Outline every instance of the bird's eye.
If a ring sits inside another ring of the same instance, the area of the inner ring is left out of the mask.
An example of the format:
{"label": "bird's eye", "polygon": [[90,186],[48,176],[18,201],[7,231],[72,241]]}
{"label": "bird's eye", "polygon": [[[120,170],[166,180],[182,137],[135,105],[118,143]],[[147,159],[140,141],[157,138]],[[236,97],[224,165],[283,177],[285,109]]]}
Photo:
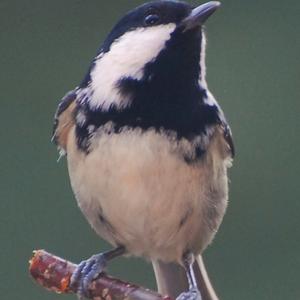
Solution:
{"label": "bird's eye", "polygon": [[156,14],[150,14],[146,16],[144,20],[145,25],[148,26],[152,26],[158,23],[160,19],[160,17]]}

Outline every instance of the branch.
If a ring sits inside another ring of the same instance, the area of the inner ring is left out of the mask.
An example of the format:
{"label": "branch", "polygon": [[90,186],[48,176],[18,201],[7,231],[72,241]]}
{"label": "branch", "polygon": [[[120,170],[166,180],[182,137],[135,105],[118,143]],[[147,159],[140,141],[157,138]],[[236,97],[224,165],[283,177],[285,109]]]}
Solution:
{"label": "branch", "polygon": [[[70,279],[77,265],[50,254],[43,250],[34,251],[34,255],[30,262],[30,266],[29,270],[31,275],[38,284],[51,291],[58,293],[77,293],[77,287],[70,287]],[[167,296],[164,297],[153,291],[110,277],[105,274],[101,274],[98,278],[93,281],[89,289],[89,299],[98,300],[174,300]]]}

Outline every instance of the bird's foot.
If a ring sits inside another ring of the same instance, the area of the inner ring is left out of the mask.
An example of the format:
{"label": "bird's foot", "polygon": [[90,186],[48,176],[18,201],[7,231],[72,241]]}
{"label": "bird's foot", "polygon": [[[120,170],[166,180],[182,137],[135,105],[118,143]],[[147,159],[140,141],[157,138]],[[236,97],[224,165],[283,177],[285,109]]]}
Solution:
{"label": "bird's foot", "polygon": [[200,292],[197,288],[193,288],[191,289],[187,292],[185,292],[179,295],[176,299],[177,300],[202,300],[202,298]]}
{"label": "bird's foot", "polygon": [[104,254],[100,253],[101,254],[94,255],[90,258],[86,260],[81,262],[74,271],[72,276],[70,282],[71,287],[77,286],[77,294],[80,300],[89,295],[89,287],[92,281],[98,277],[105,269],[107,264],[107,260]]}

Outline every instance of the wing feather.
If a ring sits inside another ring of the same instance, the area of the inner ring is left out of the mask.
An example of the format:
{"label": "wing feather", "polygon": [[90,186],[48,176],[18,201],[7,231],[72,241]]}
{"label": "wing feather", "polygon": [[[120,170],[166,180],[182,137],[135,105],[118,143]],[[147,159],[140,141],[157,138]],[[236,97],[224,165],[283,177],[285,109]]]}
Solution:
{"label": "wing feather", "polygon": [[77,95],[75,90],[74,90],[67,93],[62,99],[59,104],[55,114],[54,120],[53,135],[52,140],[58,147],[60,151],[66,152],[66,148],[68,136],[71,128],[75,125],[75,119],[76,99]]}
{"label": "wing feather", "polygon": [[231,154],[231,157],[234,158],[235,154],[235,148],[234,144],[231,130],[229,126],[226,122],[222,122],[221,124],[221,128],[223,132],[224,139],[226,142],[228,146],[228,148]]}

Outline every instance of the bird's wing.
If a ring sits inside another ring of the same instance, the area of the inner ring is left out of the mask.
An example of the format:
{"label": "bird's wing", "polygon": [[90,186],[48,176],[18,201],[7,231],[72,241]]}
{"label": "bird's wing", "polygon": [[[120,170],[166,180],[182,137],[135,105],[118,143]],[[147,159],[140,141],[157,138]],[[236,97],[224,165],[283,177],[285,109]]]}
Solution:
{"label": "bird's wing", "polygon": [[75,116],[76,102],[75,102],[77,95],[75,90],[74,90],[67,93],[62,99],[59,104],[55,114],[54,120],[53,135],[52,140],[58,147],[60,151],[66,152],[66,147],[67,141],[70,130],[75,124]]}
{"label": "bird's wing", "polygon": [[230,152],[232,158],[234,158],[235,154],[235,148],[234,144],[231,130],[229,126],[226,121],[222,121],[220,125],[221,129],[222,130],[224,139],[227,144],[229,152]]}

